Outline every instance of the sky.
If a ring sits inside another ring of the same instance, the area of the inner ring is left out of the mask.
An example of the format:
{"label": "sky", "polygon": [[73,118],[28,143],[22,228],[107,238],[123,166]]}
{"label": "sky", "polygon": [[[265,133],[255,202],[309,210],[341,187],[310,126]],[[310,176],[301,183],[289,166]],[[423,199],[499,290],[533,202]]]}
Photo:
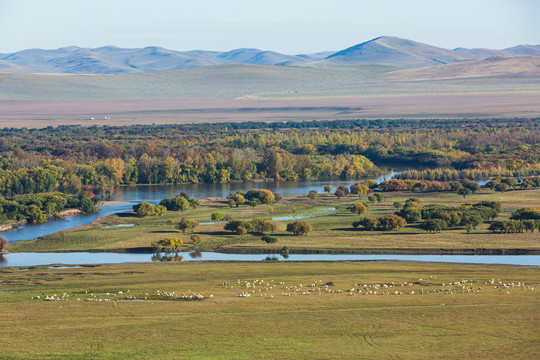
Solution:
{"label": "sky", "polygon": [[0,0],[0,53],[8,53],[31,48],[54,49],[67,46],[94,47],[109,45],[131,48],[158,46],[180,51],[197,49],[225,51],[238,48],[256,48],[290,54],[313,53],[321,51],[337,51],[380,36],[396,36],[446,48],[467,47],[500,49],[521,44],[540,45],[540,0],[314,0],[132,0]]}

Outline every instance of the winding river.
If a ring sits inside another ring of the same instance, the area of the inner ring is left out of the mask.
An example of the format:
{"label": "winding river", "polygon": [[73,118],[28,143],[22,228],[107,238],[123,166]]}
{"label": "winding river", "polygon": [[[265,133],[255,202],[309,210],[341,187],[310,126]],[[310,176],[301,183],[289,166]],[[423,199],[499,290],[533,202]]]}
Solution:
{"label": "winding river", "polygon": [[[126,186],[118,187],[110,200],[112,206],[104,202],[105,206],[101,206],[99,212],[95,214],[75,216],[63,219],[50,221],[46,223],[33,225],[29,224],[0,233],[10,242],[34,239],[54,233],[90,223],[97,218],[123,212],[131,211],[134,204],[145,201],[156,204],[165,198],[171,198],[182,192],[186,193],[195,198],[217,197],[224,198],[232,191],[246,191],[252,189],[268,189],[283,196],[296,195],[307,195],[312,189],[320,193],[324,192],[324,186],[330,183],[335,187],[342,185],[350,186],[358,181],[291,181],[287,182],[254,182],[211,184],[152,185]],[[392,177],[395,171],[376,180],[380,181]]]}
{"label": "winding river", "polygon": [[[313,189],[322,194],[325,185],[332,184],[335,188],[340,185],[349,186],[358,181],[291,181],[289,182],[254,182],[215,184],[200,184],[125,186],[117,188],[110,201],[110,205],[101,206],[99,212],[95,214],[70,217],[36,225],[26,225],[3,232],[1,235],[11,242],[33,239],[90,223],[97,218],[123,212],[131,211],[133,205],[142,201],[146,201],[156,204],[164,198],[170,198],[183,192],[197,198],[216,197],[225,198],[231,191],[246,191],[250,189],[269,189],[284,196],[295,195],[304,195]],[[483,255],[370,255],[348,254],[291,254],[286,257],[282,255],[254,254],[228,254],[209,252],[201,253],[179,253],[183,261],[217,260],[224,261],[261,261],[270,259],[281,261],[341,261],[364,260],[395,260],[503,264],[540,266],[540,256],[534,255],[489,256]],[[17,253],[0,256],[0,266],[33,266],[59,263],[64,264],[95,264],[162,261],[170,260],[166,256],[158,259],[153,254],[73,252],[75,253]],[[393,171],[376,179],[377,183],[391,178],[398,172]]]}

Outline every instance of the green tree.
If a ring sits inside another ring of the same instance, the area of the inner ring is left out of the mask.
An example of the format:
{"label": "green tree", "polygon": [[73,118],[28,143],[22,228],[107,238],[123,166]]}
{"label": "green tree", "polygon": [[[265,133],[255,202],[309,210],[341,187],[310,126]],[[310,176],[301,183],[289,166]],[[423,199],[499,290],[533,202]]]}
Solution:
{"label": "green tree", "polygon": [[193,198],[194,199],[190,199],[189,202],[190,206],[194,209],[196,209],[201,204],[199,199]]}
{"label": "green tree", "polygon": [[166,207],[162,205],[159,205],[155,207],[155,215],[161,215],[167,211]]}
{"label": "green tree", "polygon": [[27,221],[31,223],[42,223],[46,222],[46,218],[44,214],[40,208],[36,205],[33,204],[28,207],[27,212]]}
{"label": "green tree", "polygon": [[175,224],[175,227],[183,232],[185,235],[186,231],[188,231],[192,230],[200,224],[195,220],[184,217],[180,220],[180,221]]}
{"label": "green tree", "polygon": [[249,201],[249,205],[253,208],[254,208],[259,205],[261,204],[259,200],[255,198]]}
{"label": "green tree", "polygon": [[224,214],[220,212],[213,212],[211,215],[211,220],[214,221],[218,222],[223,220],[225,218],[225,214]]}
{"label": "green tree", "polygon": [[439,232],[447,228],[447,224],[444,220],[440,219],[428,219],[423,222],[420,226],[423,230],[433,233]]}
{"label": "green tree", "polygon": [[91,199],[89,195],[85,193],[83,193],[80,197],[80,210],[85,214],[90,214],[98,212],[98,208]]}
{"label": "green tree", "polygon": [[464,188],[466,187],[459,189],[457,192],[457,194],[463,196],[464,198],[472,193],[472,191],[468,188]]}
{"label": "green tree", "polygon": [[332,185],[325,185],[324,187],[324,191],[328,193],[329,193],[334,189]]}

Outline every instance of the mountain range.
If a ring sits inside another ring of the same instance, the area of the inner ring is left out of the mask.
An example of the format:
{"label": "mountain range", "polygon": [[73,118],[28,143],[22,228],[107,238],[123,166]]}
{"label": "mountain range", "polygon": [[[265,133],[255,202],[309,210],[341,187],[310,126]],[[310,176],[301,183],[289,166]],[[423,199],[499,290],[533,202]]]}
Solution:
{"label": "mountain range", "polygon": [[336,66],[377,64],[408,68],[416,68],[478,60],[484,58],[508,55],[517,55],[540,56],[540,45],[520,45],[502,50],[457,48],[450,50],[396,37],[382,36],[337,52],[329,51],[311,54],[289,55],[276,52],[245,48],[232,50],[227,52],[195,50],[191,51],[176,51],[158,47],[150,47],[131,49],[108,46],[96,48],[65,47],[54,50],[30,49],[7,54],[0,54],[0,71],[9,72],[78,74],[125,74],[216,65],[240,64],[272,65],[310,67],[331,67]]}

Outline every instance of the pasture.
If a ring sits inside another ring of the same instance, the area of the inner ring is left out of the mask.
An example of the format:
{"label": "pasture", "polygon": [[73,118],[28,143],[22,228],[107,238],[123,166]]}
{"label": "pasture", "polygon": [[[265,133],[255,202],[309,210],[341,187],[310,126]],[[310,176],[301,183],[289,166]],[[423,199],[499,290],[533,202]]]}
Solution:
{"label": "pasture", "polygon": [[134,264],[90,266],[69,269],[42,267],[1,269],[0,304],[2,311],[2,358],[17,359],[115,359],[128,357],[134,359],[246,359],[309,358],[332,359],[355,358],[385,359],[466,358],[498,359],[503,358],[532,359],[539,350],[538,316],[540,275],[537,267],[385,262],[285,263],[202,263]]}

